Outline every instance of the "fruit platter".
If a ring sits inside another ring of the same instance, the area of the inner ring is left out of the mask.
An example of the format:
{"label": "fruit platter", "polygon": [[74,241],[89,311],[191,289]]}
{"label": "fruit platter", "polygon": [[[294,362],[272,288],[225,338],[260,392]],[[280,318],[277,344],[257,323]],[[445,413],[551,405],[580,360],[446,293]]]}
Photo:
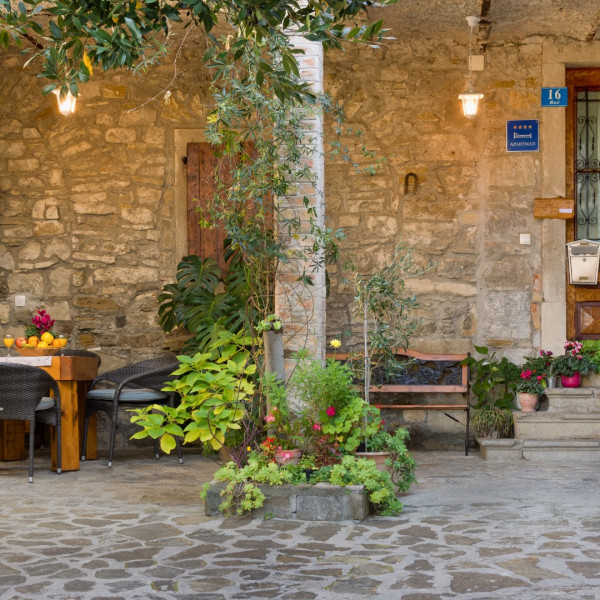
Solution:
{"label": "fruit platter", "polygon": [[32,356],[45,356],[54,355],[66,345],[67,339],[61,336],[55,338],[50,332],[44,332],[39,337],[36,335],[29,336],[28,338],[20,337],[15,340],[15,345],[18,352],[21,356],[31,357]]}
{"label": "fruit platter", "polygon": [[57,336],[50,330],[55,322],[45,310],[39,310],[36,315],[32,318],[32,324],[26,328],[24,336],[20,336],[15,339],[11,334],[5,333],[3,340],[9,354],[13,344],[20,355],[25,357],[46,356],[54,355],[59,351],[64,348],[67,343],[67,338],[61,334]]}

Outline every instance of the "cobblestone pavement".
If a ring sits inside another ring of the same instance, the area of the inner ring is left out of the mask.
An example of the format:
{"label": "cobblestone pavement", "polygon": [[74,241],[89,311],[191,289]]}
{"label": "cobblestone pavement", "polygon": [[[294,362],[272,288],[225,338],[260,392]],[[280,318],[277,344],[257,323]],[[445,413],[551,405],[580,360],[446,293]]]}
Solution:
{"label": "cobblestone pavement", "polygon": [[227,600],[247,598],[275,598],[289,600],[376,598],[410,600],[491,600],[501,598],[525,600],[594,600],[600,597],[600,488],[596,463],[552,464],[524,462],[512,466],[487,463],[476,454],[466,458],[458,452],[417,452],[419,485],[403,498],[405,509],[399,518],[373,517],[364,522],[320,523],[205,518],[197,491],[215,469],[215,463],[199,455],[187,454],[183,466],[172,456],[156,462],[150,456],[117,456],[111,471],[103,460],[84,463],[80,472],[52,474],[44,457],[37,462],[34,485],[27,484],[27,462],[0,463],[0,599],[116,600],[120,599]]}

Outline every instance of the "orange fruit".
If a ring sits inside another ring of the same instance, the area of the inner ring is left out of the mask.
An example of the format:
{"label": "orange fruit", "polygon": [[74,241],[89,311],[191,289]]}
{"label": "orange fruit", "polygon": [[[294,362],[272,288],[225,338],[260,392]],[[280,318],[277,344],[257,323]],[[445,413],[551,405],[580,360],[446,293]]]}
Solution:
{"label": "orange fruit", "polygon": [[31,346],[35,347],[37,346],[39,342],[39,338],[36,336],[30,336],[27,341],[27,343]]}
{"label": "orange fruit", "polygon": [[54,347],[61,347],[62,345],[61,340],[60,340],[56,338],[52,341],[52,344],[50,344]]}

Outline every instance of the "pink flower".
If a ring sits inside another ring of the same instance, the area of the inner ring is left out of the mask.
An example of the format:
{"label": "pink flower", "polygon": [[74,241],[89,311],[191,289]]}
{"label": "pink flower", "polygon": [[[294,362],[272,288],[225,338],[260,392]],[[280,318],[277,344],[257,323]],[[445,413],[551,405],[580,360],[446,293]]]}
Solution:
{"label": "pink flower", "polygon": [[326,414],[330,417],[336,416],[335,415],[336,413],[335,408],[334,406],[331,406],[326,409]]}
{"label": "pink flower", "polygon": [[314,423],[312,427],[313,427],[313,430],[317,431],[321,431],[321,427],[319,423]]}
{"label": "pink flower", "polygon": [[264,421],[268,423],[273,422],[276,420],[274,416],[271,414],[266,414]]}
{"label": "pink flower", "polygon": [[537,380],[540,381],[543,379],[543,376],[537,376]]}

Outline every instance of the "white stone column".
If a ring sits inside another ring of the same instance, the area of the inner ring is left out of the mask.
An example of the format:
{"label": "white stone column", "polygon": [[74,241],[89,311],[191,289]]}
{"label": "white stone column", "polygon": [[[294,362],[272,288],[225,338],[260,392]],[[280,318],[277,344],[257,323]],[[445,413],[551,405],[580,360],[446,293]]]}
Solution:
{"label": "white stone column", "polygon": [[[284,323],[284,340],[286,375],[290,375],[295,363],[291,359],[291,354],[299,349],[306,348],[319,359],[324,359],[325,348],[326,294],[324,267],[313,271],[309,260],[304,264],[293,258],[289,263],[280,265],[275,286],[275,310]],[[323,126],[322,113],[310,114],[305,121],[307,134],[314,148],[313,155],[306,159],[313,170],[315,176],[314,183],[301,184],[295,195],[279,199],[282,214],[294,213],[301,221],[301,228],[298,238],[289,240],[290,248],[297,244],[307,245],[311,238],[305,238],[310,232],[310,221],[302,197],[307,196],[316,212],[315,225],[325,228]],[[299,35],[292,38],[294,46],[304,50],[304,54],[297,56],[302,79],[310,84],[315,92],[323,93],[323,49],[320,43],[310,42]],[[296,280],[305,268],[314,285],[308,286]]]}

